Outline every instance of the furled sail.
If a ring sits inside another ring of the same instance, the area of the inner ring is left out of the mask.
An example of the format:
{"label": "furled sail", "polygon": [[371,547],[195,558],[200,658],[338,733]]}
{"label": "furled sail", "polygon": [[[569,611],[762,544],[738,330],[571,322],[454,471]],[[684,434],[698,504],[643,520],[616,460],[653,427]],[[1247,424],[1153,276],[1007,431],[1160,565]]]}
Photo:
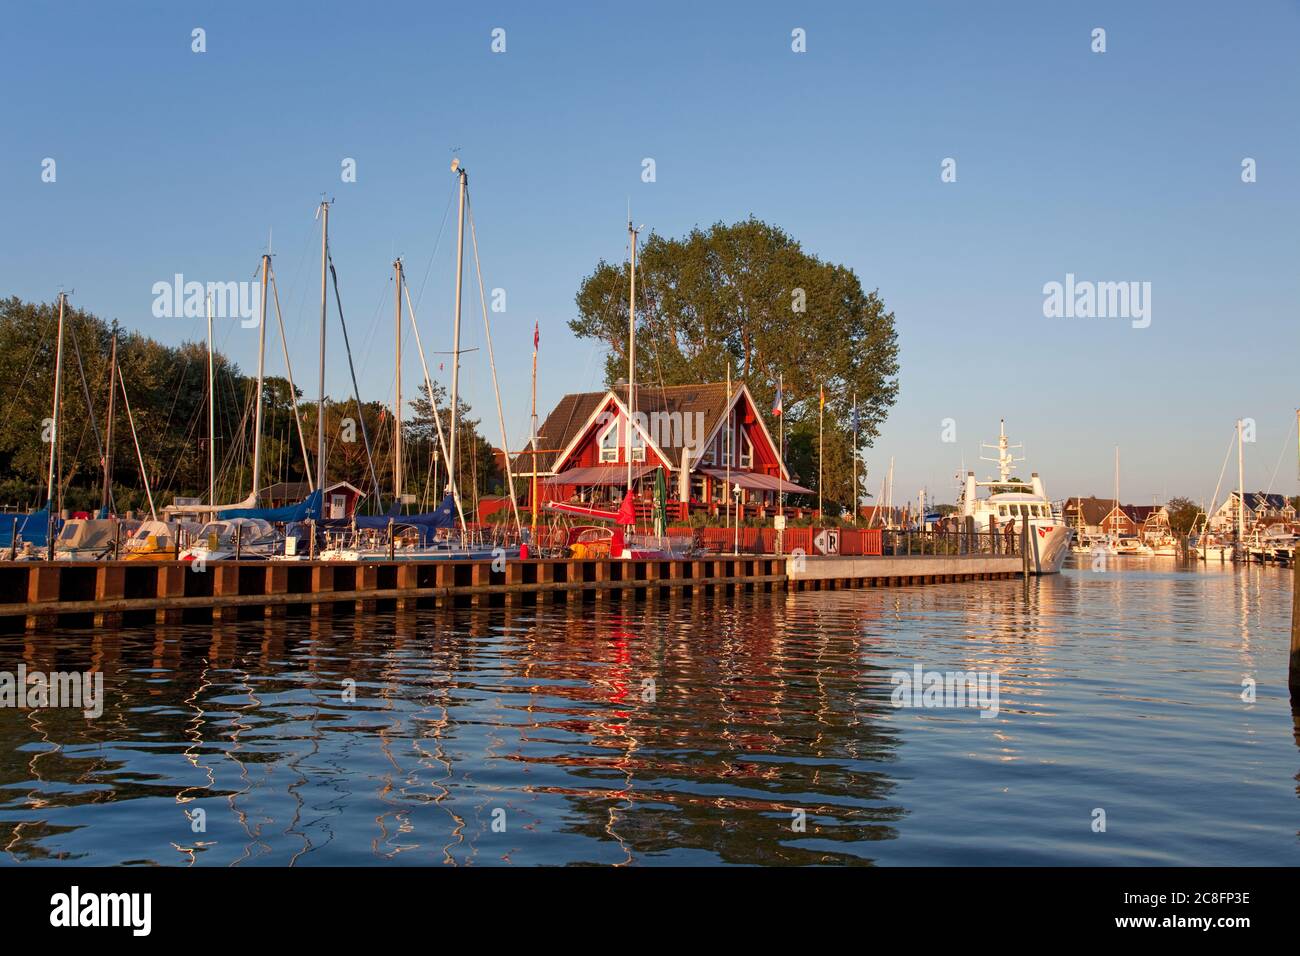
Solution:
{"label": "furled sail", "polygon": [[323,494],[319,489],[312,492],[302,502],[277,508],[239,507],[221,510],[217,514],[218,520],[227,520],[237,518],[259,519],[273,523],[291,523],[320,518]]}
{"label": "furled sail", "polygon": [[435,511],[408,515],[385,515],[369,516],[357,515],[354,519],[356,527],[360,529],[386,529],[391,520],[395,526],[412,526],[432,530],[450,529],[454,526],[456,513],[454,498],[449,491]]}

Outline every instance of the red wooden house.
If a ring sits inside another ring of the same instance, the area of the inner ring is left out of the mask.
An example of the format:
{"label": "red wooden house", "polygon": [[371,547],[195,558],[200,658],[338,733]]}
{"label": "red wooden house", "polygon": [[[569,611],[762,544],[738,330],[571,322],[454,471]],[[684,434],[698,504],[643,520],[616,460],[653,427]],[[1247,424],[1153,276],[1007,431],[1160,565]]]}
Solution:
{"label": "red wooden house", "polygon": [[1142,522],[1135,517],[1134,510],[1144,506],[1121,505],[1115,506],[1112,502],[1112,507],[1100,523],[1101,532],[1106,535],[1120,537],[1130,537],[1138,535]]}
{"label": "red wooden house", "polygon": [[640,497],[652,497],[657,468],[664,468],[669,501],[677,503],[678,515],[692,507],[716,510],[727,498],[734,502],[738,485],[741,504],[751,511],[774,509],[780,496],[787,500],[816,492],[797,484],[780,458],[778,447],[745,385],[733,384],[729,399],[725,382],[662,387],[646,386],[635,389],[633,413],[630,417],[626,384],[607,391],[567,394],[539,429],[536,453],[525,449],[513,462],[514,473],[530,508],[534,472],[536,472],[539,501],[619,502],[623,497],[628,479],[629,417],[632,423],[630,449],[633,487]]}

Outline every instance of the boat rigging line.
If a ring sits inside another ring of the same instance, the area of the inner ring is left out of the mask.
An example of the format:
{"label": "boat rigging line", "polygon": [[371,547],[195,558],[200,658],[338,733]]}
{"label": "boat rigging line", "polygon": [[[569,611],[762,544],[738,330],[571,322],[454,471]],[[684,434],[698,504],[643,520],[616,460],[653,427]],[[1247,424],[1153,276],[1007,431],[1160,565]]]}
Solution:
{"label": "boat rigging line", "polygon": [[480,296],[480,300],[485,329],[485,334],[502,442],[502,455],[507,474],[507,485],[517,531],[522,542],[522,527],[515,489],[504,417],[494,357],[494,353],[482,274],[477,243],[477,237],[471,203],[467,194],[466,201],[466,209],[469,221],[472,247]]}
{"label": "boat rigging line", "polygon": [[[369,469],[375,493],[375,499],[382,509],[381,491],[374,465],[368,433],[366,428],[364,411],[360,398],[350,344],[340,298],[336,270],[331,255],[327,254],[329,267],[341,326],[351,379],[353,385],[355,402]],[[324,409],[319,411],[323,418]]]}
{"label": "boat rigging line", "polygon": [[403,285],[412,329],[422,369],[426,390],[443,460],[448,463],[448,483],[461,523],[463,535],[468,533],[467,525],[458,489],[454,470],[451,466],[447,444],[442,425],[419,331],[415,308],[412,302],[408,284],[403,275]]}

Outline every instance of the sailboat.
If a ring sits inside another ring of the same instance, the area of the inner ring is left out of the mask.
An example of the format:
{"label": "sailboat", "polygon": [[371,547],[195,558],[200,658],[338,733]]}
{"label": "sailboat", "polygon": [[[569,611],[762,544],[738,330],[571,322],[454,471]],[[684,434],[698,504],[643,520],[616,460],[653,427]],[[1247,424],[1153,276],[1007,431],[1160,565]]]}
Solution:
{"label": "sailboat", "polygon": [[[103,471],[101,505],[96,517],[77,517],[66,522],[54,543],[54,556],[61,560],[98,560],[121,557],[141,527],[141,521],[113,516],[112,483],[116,397],[120,392],[150,512],[150,523],[159,524],[148,474],[140,446],[125,382],[117,361],[117,323],[111,331],[109,389],[103,453]],[[174,550],[168,557],[175,558]]]}
{"label": "sailboat", "polygon": [[[1191,553],[1201,560],[1208,562],[1223,562],[1231,560],[1233,551],[1231,543],[1210,531],[1208,515],[1203,509],[1194,520],[1188,541]],[[1217,497],[1217,487],[1214,495]]]}
{"label": "sailboat", "polygon": [[53,538],[57,528],[57,521],[54,517],[55,468],[60,422],[62,372],[66,293],[60,291],[58,295],[58,311],[52,421],[46,502],[44,508],[25,515],[8,516],[7,527],[0,528],[0,545],[8,548],[8,557],[30,559],[38,557],[35,548],[48,548],[48,557],[53,555]]}
{"label": "sailboat", "polygon": [[[255,393],[253,457],[250,495],[240,501],[223,505],[216,504],[216,455],[213,320],[211,297],[207,300],[209,485],[207,506],[177,501],[163,510],[168,520],[151,529],[142,542],[128,549],[130,559],[158,560],[173,556],[183,560],[221,560],[235,557],[261,559],[277,557],[283,549],[284,536],[275,529],[275,524],[294,525],[321,517],[323,493],[319,482],[312,484],[309,475],[309,494],[303,501],[276,508],[261,507],[262,450],[268,286],[273,280],[270,251],[262,255],[258,367]],[[290,389],[294,391],[292,371],[277,294],[274,300]],[[306,448],[295,395],[293,410],[306,465]],[[324,250],[327,235],[328,203],[323,203],[322,245]],[[206,515],[208,523],[199,525],[183,521],[183,516]],[[189,547],[179,548],[182,536],[192,539]],[[324,310],[324,277],[322,273],[322,314]]]}
{"label": "sailboat", "polygon": [[[1112,525],[1112,530],[1107,536],[1105,547],[1108,554],[1119,556],[1148,556],[1152,555],[1152,549],[1142,541],[1141,537],[1134,535],[1121,535],[1118,530],[1119,521],[1117,517]],[[1120,500],[1119,486],[1120,464],[1119,446],[1115,448],[1115,498],[1113,511],[1123,512]]]}
{"label": "sailboat", "polygon": [[1152,556],[1177,556],[1179,552],[1178,545],[1169,522],[1167,511],[1162,507],[1157,507],[1144,522],[1140,532],[1142,541],[1151,549]]}
{"label": "sailboat", "polygon": [[457,477],[460,347],[466,222],[473,243],[487,349],[504,448],[507,444],[482,275],[477,254],[476,232],[469,201],[467,171],[457,157],[450,166],[458,184],[458,222],[448,434],[444,435],[439,409],[432,405],[434,423],[441,453],[448,464],[448,483],[443,499],[435,511],[405,515],[400,511],[407,498],[403,487],[401,373],[402,304],[405,300],[431,406],[434,392],[401,259],[394,262],[396,291],[395,309],[394,500],[386,515],[355,515],[348,522],[326,523],[334,530],[321,555],[322,560],[421,560],[519,558],[525,535],[520,520],[509,456],[506,455],[507,483],[519,541],[509,542],[498,536],[486,537],[477,529],[471,529],[465,517]]}

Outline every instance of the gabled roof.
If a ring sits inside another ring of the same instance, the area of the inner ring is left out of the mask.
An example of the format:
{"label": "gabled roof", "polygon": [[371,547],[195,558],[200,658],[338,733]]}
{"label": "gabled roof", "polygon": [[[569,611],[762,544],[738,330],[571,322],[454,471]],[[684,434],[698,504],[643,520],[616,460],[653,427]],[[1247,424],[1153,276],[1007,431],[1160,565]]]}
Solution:
{"label": "gabled roof", "polygon": [[[1082,509],[1084,524],[1092,526],[1098,526],[1115,511],[1116,505],[1115,499],[1086,498],[1074,497],[1066,500],[1063,513],[1069,515],[1072,521],[1077,521],[1078,511]],[[1138,524],[1142,524],[1154,513],[1159,510],[1158,506],[1122,504],[1118,507],[1126,517]]]}
{"label": "gabled roof", "polygon": [[[1289,503],[1287,497],[1279,493],[1257,492],[1245,492],[1245,504],[1247,508],[1253,511],[1264,509],[1285,510]],[[1234,488],[1219,509],[1220,513],[1230,510],[1235,511],[1238,493]]]}
{"label": "gabled roof", "polygon": [[[538,430],[537,470],[541,475],[553,472],[558,454],[569,447],[588,426],[593,417],[612,396],[626,408],[628,391],[626,384],[604,391],[565,394]],[[691,436],[697,443],[712,431],[727,409],[727,388],[725,382],[670,386],[636,386],[635,410],[650,417],[658,412],[677,413],[684,419],[699,413],[703,415],[704,435],[696,434],[692,427]],[[658,437],[657,447],[662,450],[674,466],[680,466],[681,440],[687,431],[684,427]],[[531,473],[533,455],[525,449],[514,460],[513,466],[518,472]],[[739,390],[739,385],[733,385],[733,394]]]}
{"label": "gabled roof", "polygon": [[262,489],[260,495],[264,499],[289,499],[300,500],[305,498],[310,492],[308,482],[276,482]]}
{"label": "gabled roof", "polygon": [[1112,512],[1115,506],[1115,499],[1101,499],[1094,497],[1082,498],[1076,497],[1067,500],[1064,511],[1076,516],[1081,509],[1085,525],[1098,526]]}
{"label": "gabled roof", "polygon": [[1265,508],[1277,510],[1284,510],[1288,503],[1285,496],[1277,493],[1257,492],[1252,493],[1248,492],[1246,496],[1247,505],[1257,510]]}
{"label": "gabled roof", "polygon": [[[310,493],[311,489],[307,482],[277,482],[262,489],[259,493],[259,501],[281,500],[296,501],[305,499]],[[350,489],[359,496],[365,496],[367,493],[346,481],[336,481],[326,486],[325,491],[328,492],[343,487]]]}

